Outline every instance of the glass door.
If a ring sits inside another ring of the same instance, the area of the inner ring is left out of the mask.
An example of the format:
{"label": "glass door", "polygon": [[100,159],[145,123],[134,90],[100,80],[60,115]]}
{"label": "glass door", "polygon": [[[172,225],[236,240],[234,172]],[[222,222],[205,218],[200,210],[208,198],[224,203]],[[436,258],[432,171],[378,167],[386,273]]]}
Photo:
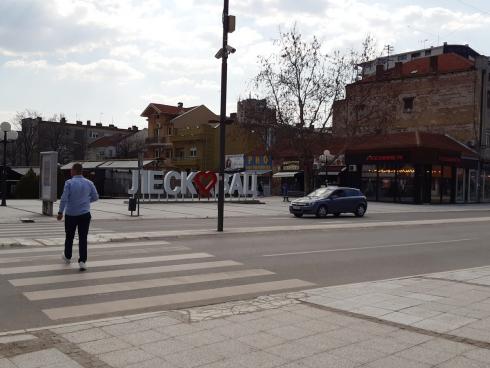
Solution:
{"label": "glass door", "polygon": [[456,203],[463,203],[465,202],[466,180],[466,174],[465,169],[461,168],[458,168],[456,172],[456,195],[455,197]]}
{"label": "glass door", "polygon": [[441,185],[442,171],[442,167],[438,165],[434,165],[432,166],[431,177],[431,203],[441,203]]}
{"label": "glass door", "polygon": [[441,183],[441,203],[449,203],[451,202],[452,192],[453,176],[452,178],[452,167],[448,166],[443,166],[442,169],[442,176],[440,181]]}
{"label": "glass door", "polygon": [[468,181],[468,202],[476,202],[477,200],[477,170],[471,169],[469,170]]}

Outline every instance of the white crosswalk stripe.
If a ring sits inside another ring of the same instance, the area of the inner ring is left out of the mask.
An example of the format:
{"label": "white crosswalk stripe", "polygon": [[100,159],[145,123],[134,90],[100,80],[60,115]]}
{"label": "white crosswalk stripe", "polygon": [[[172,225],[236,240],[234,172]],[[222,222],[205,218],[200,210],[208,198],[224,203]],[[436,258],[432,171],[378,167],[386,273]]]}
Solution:
{"label": "white crosswalk stripe", "polygon": [[[40,223],[22,223],[0,224],[0,238],[9,238],[14,237],[21,238],[38,238],[61,237],[65,236],[64,224],[61,222],[44,222]],[[113,231],[98,228],[92,225],[90,229],[90,234],[96,234],[113,233]]]}
{"label": "white crosswalk stripe", "polygon": [[[109,243],[93,244],[89,244],[89,250],[96,249],[121,248],[133,247],[156,246],[168,245],[169,243],[163,240],[158,240],[158,241],[130,242]],[[0,255],[9,254],[21,254],[26,253],[30,254],[37,253],[59,253],[62,248],[59,246],[48,246],[50,247],[34,248],[14,249],[10,249],[0,250]],[[74,246],[75,248],[78,246]]]}
{"label": "white crosswalk stripe", "polygon": [[[90,263],[91,268],[97,267],[110,266],[125,265],[143,263],[151,263],[161,261],[171,261],[189,259],[213,257],[211,254],[205,253],[191,253],[189,254],[168,255],[162,256],[157,256],[123,259],[116,259],[100,261],[95,261]],[[57,263],[57,264],[11,267],[0,269],[0,274],[4,275],[26,273],[30,273],[48,271],[55,271],[59,270],[63,271],[71,268],[78,267],[78,265],[68,265]]]}
{"label": "white crosswalk stripe", "polygon": [[[0,250],[0,278],[6,276],[11,286],[19,289],[24,296],[25,303],[33,303],[41,313],[53,320],[76,320],[165,308],[189,304],[198,305],[237,296],[247,297],[269,293],[311,287],[312,283],[297,279],[281,279],[271,270],[246,268],[244,264],[231,260],[218,260],[214,255],[203,252],[193,252],[188,247],[170,244],[164,241],[149,241],[147,242],[125,242],[105,244],[98,244],[89,250],[89,272],[79,272],[75,265],[66,265],[58,260],[62,247]],[[118,258],[111,258],[111,249]],[[133,257],[123,252],[135,253]],[[29,250],[37,253],[29,254]]]}

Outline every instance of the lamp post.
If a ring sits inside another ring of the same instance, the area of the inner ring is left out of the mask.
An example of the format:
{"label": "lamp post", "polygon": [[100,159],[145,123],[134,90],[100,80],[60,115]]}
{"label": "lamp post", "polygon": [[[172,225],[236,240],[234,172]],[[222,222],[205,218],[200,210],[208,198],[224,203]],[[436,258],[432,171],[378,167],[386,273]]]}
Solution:
{"label": "lamp post", "polygon": [[6,157],[7,153],[6,149],[8,141],[13,141],[17,139],[18,135],[17,131],[12,131],[10,123],[6,122],[2,122],[0,126],[1,139],[3,140],[3,156],[2,179],[2,197],[1,206],[6,206],[7,188],[7,178]]}
{"label": "lamp post", "polygon": [[226,116],[226,105],[227,83],[227,61],[229,53],[234,53],[236,49],[228,45],[228,33],[232,33],[235,29],[235,16],[228,15],[229,7],[229,0],[224,0],[223,15],[222,14],[223,30],[223,36],[222,47],[215,56],[218,59],[222,58],[221,79],[221,91],[220,114],[219,155],[219,168],[218,191],[218,217],[217,232],[223,232],[224,212],[224,201],[225,197],[224,192],[225,151],[225,125],[227,121]]}

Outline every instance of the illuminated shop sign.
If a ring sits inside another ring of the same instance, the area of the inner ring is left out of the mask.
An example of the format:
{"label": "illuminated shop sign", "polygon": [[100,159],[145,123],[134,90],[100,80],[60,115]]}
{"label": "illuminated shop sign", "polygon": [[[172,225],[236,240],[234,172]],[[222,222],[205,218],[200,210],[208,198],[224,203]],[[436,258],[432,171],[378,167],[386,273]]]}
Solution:
{"label": "illuminated shop sign", "polygon": [[404,160],[404,156],[402,155],[369,155],[368,157],[367,155],[366,161],[402,161]]}
{"label": "illuminated shop sign", "polygon": [[439,156],[439,160],[440,162],[449,163],[461,164],[461,162],[462,162],[460,158],[456,157],[443,156]]}

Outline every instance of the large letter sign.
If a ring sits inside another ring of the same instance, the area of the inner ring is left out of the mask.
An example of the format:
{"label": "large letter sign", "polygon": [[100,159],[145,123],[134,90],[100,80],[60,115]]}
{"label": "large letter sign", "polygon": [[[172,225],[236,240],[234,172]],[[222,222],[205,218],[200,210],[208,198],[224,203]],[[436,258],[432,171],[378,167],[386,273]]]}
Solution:
{"label": "large letter sign", "polygon": [[177,186],[173,188],[171,188],[171,183],[172,179],[179,181],[181,180],[181,174],[177,172],[171,171],[170,171],[165,175],[164,182],[164,188],[165,192],[169,195],[177,196],[181,191],[180,192],[181,187]]}
{"label": "large letter sign", "polygon": [[199,189],[200,194],[204,196],[209,196],[212,189],[216,184],[217,182],[217,177],[215,173],[209,171],[203,172],[201,171],[195,174],[194,182]]}
{"label": "large letter sign", "polygon": [[[141,193],[145,195],[157,195],[165,194],[176,198],[179,196],[184,197],[188,195],[194,196],[198,194],[204,197],[215,196],[218,191],[218,178],[216,173],[209,171],[190,172],[190,173],[183,172],[169,171],[165,173],[161,171],[153,171],[141,170]],[[225,193],[231,195],[237,193],[241,196],[246,196],[251,195],[255,197],[257,193],[257,174],[225,174]],[[131,195],[138,193],[138,171],[134,170],[132,173],[132,185],[127,192]],[[163,180],[156,177],[163,177]],[[163,189],[159,187],[163,184]]]}

